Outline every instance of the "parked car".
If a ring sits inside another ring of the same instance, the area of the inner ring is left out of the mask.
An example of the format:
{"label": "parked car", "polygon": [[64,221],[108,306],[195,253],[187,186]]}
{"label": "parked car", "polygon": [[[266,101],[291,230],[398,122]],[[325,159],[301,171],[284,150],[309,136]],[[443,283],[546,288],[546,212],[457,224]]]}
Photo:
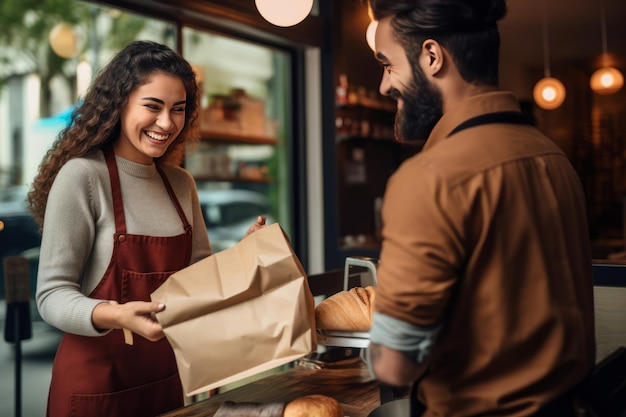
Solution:
{"label": "parked car", "polygon": [[14,186],[0,190],[0,221],[2,221],[2,230],[0,230],[0,259],[2,263],[0,267],[0,299],[5,299],[4,270],[3,261],[5,257],[14,256],[23,256],[29,260],[30,268],[30,275],[29,279],[31,294],[34,295],[36,282],[38,251],[41,241],[41,237],[38,226],[29,210],[26,198],[28,190],[27,186]]}
{"label": "parked car", "polygon": [[270,206],[269,199],[263,193],[247,190],[229,189],[227,190],[198,190],[199,199],[210,240],[212,249],[214,253],[233,246],[243,238],[246,232],[259,215],[267,215],[267,225],[275,221],[269,216]]}

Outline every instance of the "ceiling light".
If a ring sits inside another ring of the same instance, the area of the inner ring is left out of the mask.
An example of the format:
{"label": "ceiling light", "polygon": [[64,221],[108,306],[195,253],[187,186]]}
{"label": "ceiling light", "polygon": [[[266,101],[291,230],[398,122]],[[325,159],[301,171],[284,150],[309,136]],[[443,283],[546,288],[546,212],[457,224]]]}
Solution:
{"label": "ceiling light", "polygon": [[85,43],[83,34],[78,28],[66,23],[62,22],[53,27],[49,35],[49,42],[52,49],[57,55],[63,58],[71,58],[77,56],[82,50]]}
{"label": "ceiling light", "polygon": [[378,21],[374,20],[372,20],[369,24],[366,30],[366,39],[369,46],[372,51],[375,51],[375,35],[378,24]]}
{"label": "ceiling light", "polygon": [[544,78],[538,81],[533,90],[533,98],[538,106],[546,110],[552,110],[558,108],[564,102],[566,95],[566,91],[562,82],[555,78],[551,77],[549,63],[549,51],[548,30],[546,4],[548,2],[544,2],[543,19],[543,38],[544,60]]}
{"label": "ceiling light", "polygon": [[590,86],[592,90],[598,94],[605,95],[613,94],[619,91],[622,87],[624,83],[624,78],[621,72],[615,68],[611,67],[602,67],[593,73],[590,79]]}
{"label": "ceiling light", "polygon": [[546,110],[552,110],[558,108],[563,103],[566,96],[565,86],[557,79],[550,77],[545,77],[536,84],[533,90],[533,97],[538,106]]}
{"label": "ceiling light", "polygon": [[590,87],[596,94],[606,95],[613,94],[619,91],[622,87],[624,83],[624,78],[621,72],[615,68],[608,65],[607,41],[606,26],[606,16],[604,0],[601,0],[601,25],[602,47],[602,53],[603,67],[595,71],[590,78]]}
{"label": "ceiling light", "polygon": [[304,20],[309,14],[311,12],[314,0],[255,0],[256,7],[263,18],[274,25],[284,27],[294,26]]}

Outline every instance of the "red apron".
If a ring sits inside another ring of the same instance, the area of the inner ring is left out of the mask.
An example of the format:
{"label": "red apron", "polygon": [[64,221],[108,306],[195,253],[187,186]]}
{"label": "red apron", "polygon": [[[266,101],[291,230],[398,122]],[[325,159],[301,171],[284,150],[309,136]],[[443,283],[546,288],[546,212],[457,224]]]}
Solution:
{"label": "red apron", "polygon": [[[183,394],[173,351],[166,338],[154,343],[134,334],[134,345],[125,344],[122,329],[116,329],[101,337],[88,337],[65,333],[59,346],[53,366],[47,413],[48,417],[125,417],[152,417],[183,406]],[[127,234],[118,170],[113,151],[107,148],[104,152],[111,181],[116,228],[112,258],[102,280],[89,296],[95,298],[116,301],[121,304],[131,301],[150,301],[149,295],[173,273],[189,265],[192,245],[192,229],[165,175],[157,164],[157,169],[178,212],[184,227],[184,233],[173,237],[159,237]]]}

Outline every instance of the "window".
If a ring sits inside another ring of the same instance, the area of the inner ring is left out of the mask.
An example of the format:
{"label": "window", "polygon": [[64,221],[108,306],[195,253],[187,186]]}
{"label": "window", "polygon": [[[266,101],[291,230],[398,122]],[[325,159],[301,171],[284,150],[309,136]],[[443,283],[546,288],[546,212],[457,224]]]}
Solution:
{"label": "window", "polygon": [[[11,8],[0,17],[3,31],[0,35],[0,220],[4,225],[0,235],[0,260],[6,256],[25,256],[31,260],[31,292],[35,287],[36,265],[40,238],[37,227],[27,208],[26,195],[44,155],[62,129],[67,125],[75,105],[100,67],[108,61],[113,54],[135,39],[152,40],[175,47],[176,26],[171,23],[111,8],[74,0],[60,0],[53,2],[32,2],[31,8]],[[4,298],[4,285],[0,285],[0,298]],[[0,283],[3,282],[3,271],[0,265]]]}

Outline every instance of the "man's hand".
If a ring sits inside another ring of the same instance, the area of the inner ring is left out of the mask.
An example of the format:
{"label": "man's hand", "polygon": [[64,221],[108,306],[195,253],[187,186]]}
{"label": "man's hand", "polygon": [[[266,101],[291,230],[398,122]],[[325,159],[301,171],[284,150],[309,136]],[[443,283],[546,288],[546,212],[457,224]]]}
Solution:
{"label": "man's hand", "polygon": [[410,360],[405,353],[390,348],[379,344],[370,343],[369,348],[369,365],[378,380],[392,386],[401,387],[409,386],[420,377],[426,367],[419,365],[414,361]]}

